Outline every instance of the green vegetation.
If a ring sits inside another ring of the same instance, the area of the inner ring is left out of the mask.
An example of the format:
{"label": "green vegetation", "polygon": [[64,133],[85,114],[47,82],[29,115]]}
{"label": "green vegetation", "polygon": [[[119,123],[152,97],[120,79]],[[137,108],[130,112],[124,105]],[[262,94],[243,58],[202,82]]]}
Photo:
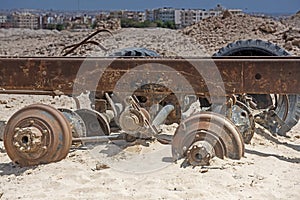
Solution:
{"label": "green vegetation", "polygon": [[147,20],[143,22],[139,22],[131,19],[121,19],[121,27],[123,28],[127,28],[131,27],[138,28],[157,27],[173,29],[176,29],[175,23],[171,21],[168,21],[164,22],[160,20],[159,20],[152,22]]}
{"label": "green vegetation", "polygon": [[161,20],[156,20],[155,22],[157,25],[157,27],[166,28],[172,29],[176,29],[175,23],[171,21],[162,22]]}
{"label": "green vegetation", "polygon": [[92,29],[96,29],[97,28],[98,22],[96,20],[95,22],[91,24],[91,27]]}
{"label": "green vegetation", "polygon": [[47,29],[54,30],[55,29],[59,31],[64,30],[65,29],[65,25],[63,24],[47,24],[46,30]]}

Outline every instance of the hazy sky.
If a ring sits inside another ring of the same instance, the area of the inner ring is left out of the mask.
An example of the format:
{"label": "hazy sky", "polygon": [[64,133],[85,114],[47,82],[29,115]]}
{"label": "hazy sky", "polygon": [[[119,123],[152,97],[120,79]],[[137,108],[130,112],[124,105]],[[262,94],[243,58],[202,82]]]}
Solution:
{"label": "hazy sky", "polygon": [[259,12],[294,13],[300,10],[300,0],[0,0],[0,9],[25,8],[41,9],[70,10],[77,10],[79,5],[80,10],[111,10],[118,9],[139,10],[143,10],[147,8],[169,7],[182,8],[203,8],[207,9],[215,7],[218,4],[220,4],[227,8],[239,8],[244,10],[247,12]]}

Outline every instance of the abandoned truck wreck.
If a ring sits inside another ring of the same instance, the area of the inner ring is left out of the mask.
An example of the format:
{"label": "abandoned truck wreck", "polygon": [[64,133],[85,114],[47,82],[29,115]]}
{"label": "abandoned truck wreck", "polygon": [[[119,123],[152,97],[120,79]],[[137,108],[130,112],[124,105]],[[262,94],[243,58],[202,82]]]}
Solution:
{"label": "abandoned truck wreck", "polygon": [[[2,138],[8,155],[12,161],[23,166],[29,166],[59,161],[67,156],[72,143],[101,142],[112,142],[117,139],[129,142],[139,139],[147,141],[156,140],[167,145],[172,145],[173,161],[184,159],[184,165],[200,166],[207,165],[212,157],[239,159],[244,155],[244,143],[250,143],[255,130],[255,123],[259,123],[274,134],[284,135],[298,122],[300,114],[300,58],[291,56],[283,49],[271,43],[259,40],[242,40],[228,45],[220,50],[211,58],[165,58],[145,49],[129,49],[118,52],[110,57],[97,58],[55,57],[0,58],[1,93],[10,94],[40,94],[56,96],[65,95],[75,98],[83,92],[90,91],[91,109],[56,109],[48,105],[34,104],[19,110],[8,120]],[[173,135],[166,135],[158,131],[159,124],[179,123],[178,127]],[[123,130],[118,134],[111,134],[111,128]]]}

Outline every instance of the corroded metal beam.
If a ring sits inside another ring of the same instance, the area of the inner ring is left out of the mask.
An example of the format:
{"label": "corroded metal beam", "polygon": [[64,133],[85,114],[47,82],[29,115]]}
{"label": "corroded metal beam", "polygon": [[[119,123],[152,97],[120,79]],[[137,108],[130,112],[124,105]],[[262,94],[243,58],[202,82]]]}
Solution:
{"label": "corroded metal beam", "polygon": [[[75,95],[87,90],[94,91],[100,94],[104,92],[133,92],[127,90],[138,90],[138,88],[143,88],[142,92],[153,92],[158,95],[162,95],[166,93],[182,93],[186,94],[193,93],[199,95],[213,95],[250,93],[263,94],[269,93],[284,94],[300,94],[300,57],[256,57],[200,58],[182,59],[184,58],[85,58],[63,57],[30,57],[25,58],[0,58],[0,83],[1,93],[32,94],[42,94],[61,95],[59,94]],[[156,85],[161,86],[160,89],[155,88]]]}

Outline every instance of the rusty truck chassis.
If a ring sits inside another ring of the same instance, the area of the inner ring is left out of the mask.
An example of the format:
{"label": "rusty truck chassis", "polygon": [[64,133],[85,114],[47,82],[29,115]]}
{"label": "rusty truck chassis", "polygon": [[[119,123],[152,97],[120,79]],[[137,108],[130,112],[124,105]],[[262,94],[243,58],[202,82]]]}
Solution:
{"label": "rusty truck chassis", "polygon": [[[3,136],[4,144],[10,158],[16,163],[25,166],[58,161],[66,156],[72,142],[99,142],[123,139],[127,141],[132,141],[138,138],[146,139],[155,138],[160,142],[172,145],[172,153],[174,161],[185,157],[185,163],[195,166],[209,164],[210,158],[214,156],[240,159],[244,154],[244,140],[251,140],[240,131],[230,119],[232,107],[238,105],[239,113],[251,120],[244,129],[253,129],[251,113],[247,107],[254,109],[251,101],[241,100],[250,97],[246,94],[272,94],[284,96],[291,94],[300,94],[300,57],[234,57],[200,58],[111,58],[43,57],[6,58],[2,57],[0,61],[0,94],[25,94],[58,96],[65,95],[75,98],[83,92],[90,91],[91,109],[81,109],[75,112],[68,109],[57,110],[49,106],[37,104],[24,108],[15,113],[7,123]],[[159,124],[176,122],[180,125],[172,137],[159,133]],[[260,114],[260,121],[262,116],[269,118],[279,126],[282,122],[271,107],[267,105]],[[202,101],[200,107],[210,107],[206,111],[198,112],[189,111],[193,103]],[[126,133],[110,135],[112,123]],[[156,105],[154,114],[152,105]]]}

